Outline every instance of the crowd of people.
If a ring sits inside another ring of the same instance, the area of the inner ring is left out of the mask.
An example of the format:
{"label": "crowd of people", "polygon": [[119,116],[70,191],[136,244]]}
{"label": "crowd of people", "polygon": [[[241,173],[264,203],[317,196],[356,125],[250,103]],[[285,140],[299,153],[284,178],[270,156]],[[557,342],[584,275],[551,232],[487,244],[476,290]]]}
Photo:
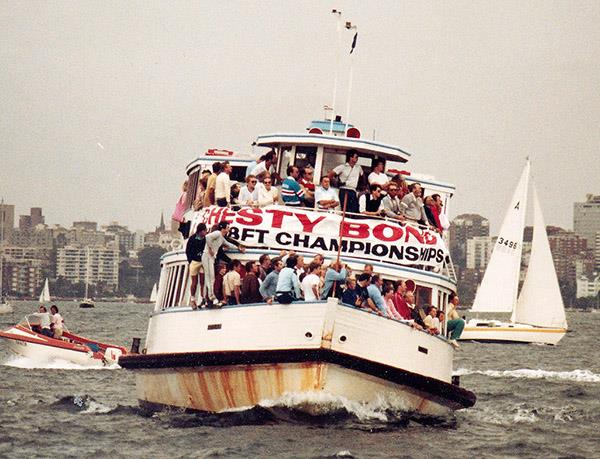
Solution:
{"label": "crowd of people", "polygon": [[[406,322],[413,327],[435,335],[442,332],[444,321],[443,313],[432,306],[423,308],[416,305],[415,292],[408,289],[405,281],[387,282],[373,271],[373,266],[366,264],[363,272],[355,274],[349,268],[336,261],[326,264],[323,256],[318,254],[306,261],[302,255],[283,251],[275,259],[264,253],[259,259],[243,263],[229,258],[224,249],[235,248],[244,253],[244,247],[228,237],[229,224],[223,220],[211,229],[200,223],[187,241],[186,251],[191,279],[190,304],[193,309],[248,303],[275,302],[287,304],[297,301],[315,301],[334,296],[344,303],[393,319]],[[228,161],[215,162],[209,170],[201,171],[195,194],[191,199],[194,210],[214,205],[237,208],[244,206],[260,207],[277,204],[295,207],[312,207],[322,210],[345,210],[351,218],[384,217],[402,224],[413,222],[442,233],[448,228],[440,195],[436,194],[423,198],[423,189],[419,183],[407,184],[404,178],[398,174],[390,178],[385,172],[385,161],[376,159],[368,176],[358,162],[358,152],[351,150],[346,153],[346,162],[334,168],[321,177],[319,186],[315,186],[313,167],[288,166],[283,180],[274,169],[277,159],[275,151],[265,154],[247,168],[244,186],[230,180],[232,168]],[[453,297],[447,311],[446,332],[454,346],[464,326],[455,309],[459,297]],[[188,183],[185,182],[173,216],[180,224],[180,228],[185,228],[184,214],[189,201],[187,195]]]}
{"label": "crowd of people", "polygon": [[[228,257],[224,248],[237,248],[241,253],[245,251],[244,247],[227,238],[229,223],[222,220],[209,233],[205,224],[199,224],[194,234],[187,240],[186,251],[191,279],[190,304],[193,309],[207,308],[218,308],[224,305],[249,304],[262,302],[288,304],[297,301],[315,301],[334,296],[346,304],[366,310],[378,315],[405,322],[416,328],[435,335],[441,334],[444,321],[442,313],[432,306],[421,307],[416,304],[414,289],[409,289],[405,281],[388,282],[373,271],[373,266],[367,263],[362,272],[355,275],[350,268],[337,261],[326,263],[324,257],[318,253],[309,261],[299,254],[283,251],[277,257],[271,258],[267,253],[254,260],[243,262]],[[446,332],[454,346],[464,327],[464,320],[459,317],[456,311],[458,296],[452,295],[446,313],[448,317]],[[200,301],[196,298],[199,285],[201,290]]]}
{"label": "crowd of people", "polygon": [[[359,155],[354,149],[346,153],[346,162],[334,168],[321,177],[318,185],[313,181],[314,169],[310,166],[289,165],[286,170],[286,176],[283,180],[274,169],[277,159],[275,150],[265,154],[247,168],[244,185],[231,181],[232,165],[227,161],[213,163],[211,169],[201,171],[192,201],[192,207],[196,210],[213,205],[237,208],[244,206],[262,207],[274,204],[281,204],[293,207],[307,207],[322,210],[345,210],[350,218],[383,217],[401,223],[412,222],[429,228],[442,234],[450,225],[443,210],[443,199],[438,193],[423,197],[423,187],[418,183],[408,184],[402,175],[398,174],[391,177],[385,173],[385,161],[379,159],[375,161],[371,171],[368,175],[358,163]],[[186,181],[172,217],[185,228],[184,214],[186,210],[188,185]]]}

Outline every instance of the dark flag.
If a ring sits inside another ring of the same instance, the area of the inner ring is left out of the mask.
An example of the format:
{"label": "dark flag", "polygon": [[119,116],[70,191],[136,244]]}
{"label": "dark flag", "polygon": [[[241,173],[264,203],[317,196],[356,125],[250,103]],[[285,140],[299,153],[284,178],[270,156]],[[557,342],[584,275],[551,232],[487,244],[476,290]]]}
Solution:
{"label": "dark flag", "polygon": [[350,54],[354,51],[357,41],[358,32],[355,33],[355,34],[352,42]]}

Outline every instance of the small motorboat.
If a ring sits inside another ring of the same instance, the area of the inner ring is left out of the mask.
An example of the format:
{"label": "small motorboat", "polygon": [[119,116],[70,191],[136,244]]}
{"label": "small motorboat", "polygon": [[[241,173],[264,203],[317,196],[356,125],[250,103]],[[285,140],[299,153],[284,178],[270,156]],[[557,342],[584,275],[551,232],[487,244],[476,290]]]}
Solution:
{"label": "small motorboat", "polygon": [[96,341],[80,336],[65,330],[60,339],[48,337],[39,332],[40,318],[33,314],[27,316],[16,325],[4,331],[0,331],[0,337],[6,341],[10,350],[17,355],[39,361],[62,360],[86,366],[97,367],[118,363],[119,357],[127,353],[126,349],[120,346]]}
{"label": "small motorboat", "polygon": [[79,307],[82,308],[94,308],[95,306],[94,301],[88,298],[86,298],[80,303]]}

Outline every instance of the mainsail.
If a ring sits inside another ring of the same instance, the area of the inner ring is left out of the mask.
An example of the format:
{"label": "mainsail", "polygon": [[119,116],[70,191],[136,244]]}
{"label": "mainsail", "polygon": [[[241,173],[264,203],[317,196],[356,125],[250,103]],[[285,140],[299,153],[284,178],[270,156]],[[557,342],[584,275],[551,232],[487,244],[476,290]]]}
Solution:
{"label": "mainsail", "polygon": [[39,297],[39,303],[43,304],[44,303],[50,302],[50,298],[49,285],[48,279],[46,278],[43,289],[42,290]]}
{"label": "mainsail", "polygon": [[527,161],[502,224],[501,229],[490,259],[481,284],[477,292],[471,311],[478,312],[512,312],[516,304],[522,251],[522,244],[526,210],[530,163]]}
{"label": "mainsail", "polygon": [[524,283],[515,309],[511,318],[512,322],[528,324],[543,327],[556,327],[567,328],[564,306],[553,261],[540,204],[536,189],[533,186],[534,212],[534,228],[530,260]]}

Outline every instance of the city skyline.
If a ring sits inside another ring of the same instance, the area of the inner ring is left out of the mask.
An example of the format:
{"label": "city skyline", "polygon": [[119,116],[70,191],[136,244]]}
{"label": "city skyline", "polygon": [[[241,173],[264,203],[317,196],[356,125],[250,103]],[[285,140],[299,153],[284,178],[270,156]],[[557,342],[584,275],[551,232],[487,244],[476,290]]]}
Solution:
{"label": "city skyline", "polygon": [[[179,193],[186,163],[210,147],[231,149],[248,154],[255,136],[272,132],[303,132],[311,119],[321,118],[324,104],[331,104],[336,55],[336,27],[331,8],[342,8],[343,18],[358,26],[359,36],[353,56],[354,74],[349,121],[358,126],[367,138],[398,145],[413,155],[406,168],[457,185],[450,216],[477,211],[488,214],[495,232],[502,218],[495,209],[504,209],[527,155],[532,158],[532,169],[548,222],[570,229],[574,202],[583,200],[586,192],[599,194],[600,161],[596,160],[600,143],[600,4],[596,2],[458,2],[454,4],[378,2],[377,9],[365,2],[263,2],[263,9],[243,2],[181,4],[176,8],[149,0],[142,9],[118,3],[107,9],[86,1],[70,5],[48,1],[31,8],[27,3],[5,2],[0,7],[0,58],[4,116],[0,121],[0,195],[23,210],[30,202],[45,209],[49,221],[66,222],[92,217],[100,221],[115,219],[134,228],[151,228],[162,209],[168,219]],[[353,35],[343,33],[336,112],[345,117],[349,74],[349,46]]]}

